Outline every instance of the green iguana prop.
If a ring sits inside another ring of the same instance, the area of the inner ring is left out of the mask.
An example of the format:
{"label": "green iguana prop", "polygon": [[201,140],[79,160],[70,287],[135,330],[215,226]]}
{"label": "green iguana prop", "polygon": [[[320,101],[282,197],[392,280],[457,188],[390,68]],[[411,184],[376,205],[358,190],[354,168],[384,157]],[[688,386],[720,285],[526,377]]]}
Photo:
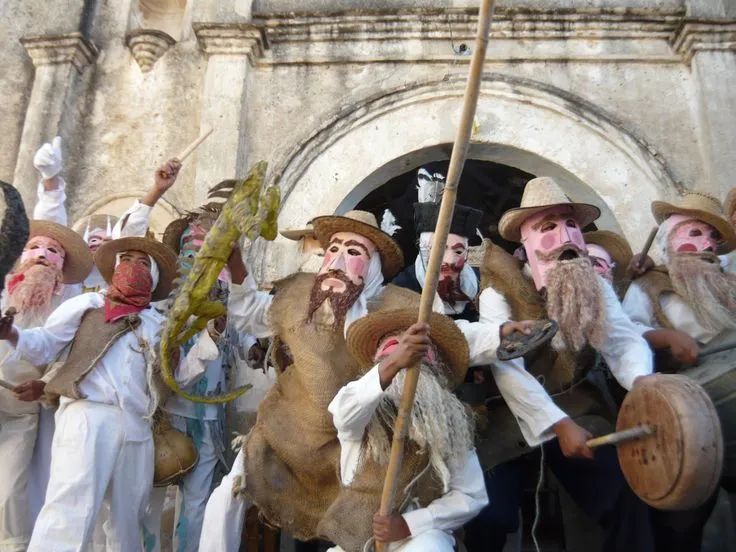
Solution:
{"label": "green iguana prop", "polygon": [[[260,236],[268,240],[274,240],[277,234],[277,218],[280,201],[280,190],[277,185],[263,188],[267,166],[266,162],[261,161],[254,166],[243,181],[225,181],[210,190],[210,197],[228,197],[217,220],[206,235],[203,245],[196,255],[191,269],[182,284],[181,279],[175,280],[175,289],[170,296],[173,300],[163,332],[160,345],[162,378],[174,392],[193,402],[213,404],[233,401],[252,386],[245,386],[219,396],[203,396],[187,394],[175,381],[171,352],[204,329],[208,321],[226,313],[226,307],[220,303],[209,300],[209,293],[232,252],[233,244],[243,236],[252,241]],[[233,191],[224,191],[231,186]]]}

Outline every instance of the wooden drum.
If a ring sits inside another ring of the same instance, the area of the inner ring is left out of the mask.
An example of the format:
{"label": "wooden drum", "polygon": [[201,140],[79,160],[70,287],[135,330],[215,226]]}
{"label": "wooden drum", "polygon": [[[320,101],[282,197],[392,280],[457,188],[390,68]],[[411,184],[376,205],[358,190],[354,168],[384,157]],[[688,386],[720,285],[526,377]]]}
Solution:
{"label": "wooden drum", "polygon": [[627,395],[619,412],[616,430],[620,431],[644,424],[648,425],[656,431],[653,436],[619,445],[618,456],[623,473],[632,490],[650,506],[665,510],[686,510],[702,505],[718,488],[723,466],[724,448],[721,426],[715,407],[705,390],[691,378],[681,375],[657,374],[640,381]]}

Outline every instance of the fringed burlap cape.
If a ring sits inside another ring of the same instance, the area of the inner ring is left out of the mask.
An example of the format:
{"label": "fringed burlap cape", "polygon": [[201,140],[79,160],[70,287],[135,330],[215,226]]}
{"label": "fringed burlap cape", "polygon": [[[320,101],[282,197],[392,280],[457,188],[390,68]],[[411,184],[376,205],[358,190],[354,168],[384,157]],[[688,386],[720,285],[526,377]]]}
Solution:
{"label": "fringed burlap cape", "polygon": [[[272,330],[290,349],[294,362],[280,374],[259,407],[257,422],[245,439],[245,493],[260,509],[267,520],[300,539],[326,538],[349,552],[359,552],[372,534],[372,516],[378,511],[386,467],[364,460],[351,487],[342,487],[340,480],[340,446],[332,419],[327,407],[339,390],[347,383],[358,378],[369,367],[359,366],[347,349],[342,327],[337,330],[307,320],[308,302],[315,275],[297,274],[279,283],[269,314]],[[367,305],[370,312],[419,306],[419,295],[389,284],[380,296]],[[398,489],[402,489],[428,465],[427,456],[408,446]],[[411,496],[426,505],[440,494],[427,476],[415,485]],[[406,497],[398,496],[397,504]]]}

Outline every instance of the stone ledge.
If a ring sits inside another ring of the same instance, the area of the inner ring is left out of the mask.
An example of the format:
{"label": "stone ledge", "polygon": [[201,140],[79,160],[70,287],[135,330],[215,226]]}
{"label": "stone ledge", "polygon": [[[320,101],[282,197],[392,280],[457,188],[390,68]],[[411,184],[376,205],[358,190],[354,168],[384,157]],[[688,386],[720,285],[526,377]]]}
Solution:
{"label": "stone ledge", "polygon": [[265,33],[261,27],[249,24],[214,24],[194,23],[193,28],[201,50],[208,55],[246,55],[252,65],[264,55],[264,50],[268,48],[268,43]]}
{"label": "stone ledge", "polygon": [[674,33],[671,41],[673,50],[680,53],[688,64],[697,51],[731,51],[736,52],[736,20],[704,19],[685,19]]}
{"label": "stone ledge", "polygon": [[80,74],[85,67],[93,63],[99,54],[97,47],[80,33],[77,32],[63,35],[49,36],[29,36],[23,37],[19,40],[31,58],[35,67],[52,64],[60,64],[71,63]]}

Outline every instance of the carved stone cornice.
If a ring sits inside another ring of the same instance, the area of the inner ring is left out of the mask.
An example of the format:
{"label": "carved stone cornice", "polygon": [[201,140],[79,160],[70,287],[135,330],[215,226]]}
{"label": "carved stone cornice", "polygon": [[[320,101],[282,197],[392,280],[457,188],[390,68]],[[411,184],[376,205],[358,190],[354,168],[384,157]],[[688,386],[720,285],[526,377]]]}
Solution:
{"label": "carved stone cornice", "polygon": [[689,63],[695,54],[702,51],[736,51],[736,20],[685,18],[674,34],[672,40],[672,46],[674,50],[684,57],[685,61]]}
{"label": "carved stone cornice", "polygon": [[222,55],[247,56],[252,65],[264,55],[264,50],[268,48],[268,44],[265,33],[261,27],[250,24],[226,24],[194,23],[193,28],[201,50],[208,55]]}
{"label": "carved stone cornice", "polygon": [[20,41],[31,58],[35,67],[52,64],[60,64],[71,63],[80,74],[85,67],[93,63],[99,54],[97,47],[80,33],[76,32],[62,35],[46,36],[30,36],[22,37]]}
{"label": "carved stone cornice", "polygon": [[126,33],[126,44],[143,73],[150,72],[157,60],[165,54],[168,49],[176,43],[175,39],[166,33],[162,31],[154,29],[136,29]]}

